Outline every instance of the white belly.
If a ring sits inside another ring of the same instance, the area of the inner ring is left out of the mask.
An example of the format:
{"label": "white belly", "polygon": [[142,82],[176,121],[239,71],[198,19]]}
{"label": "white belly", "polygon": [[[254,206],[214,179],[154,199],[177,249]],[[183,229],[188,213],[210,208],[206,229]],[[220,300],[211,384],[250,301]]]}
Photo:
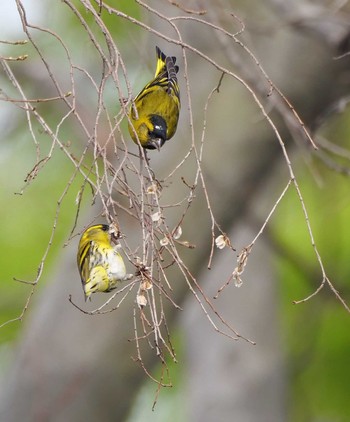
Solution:
{"label": "white belly", "polygon": [[122,280],[125,278],[126,274],[126,269],[122,258],[119,253],[114,250],[110,250],[109,252],[108,250],[108,269],[107,271],[110,278],[116,280]]}

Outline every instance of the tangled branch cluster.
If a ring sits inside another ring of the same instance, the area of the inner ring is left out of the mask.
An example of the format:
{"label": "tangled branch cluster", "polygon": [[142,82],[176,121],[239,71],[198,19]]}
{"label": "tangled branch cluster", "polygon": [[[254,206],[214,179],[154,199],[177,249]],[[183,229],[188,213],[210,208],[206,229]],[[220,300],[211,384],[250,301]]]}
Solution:
{"label": "tangled branch cluster", "polygon": [[[134,338],[137,348],[137,360],[142,364],[141,342],[147,342],[164,363],[167,354],[176,360],[164,309],[165,300],[180,309],[172,296],[173,282],[169,277],[168,269],[176,267],[178,278],[184,281],[215,330],[233,339],[242,338],[253,343],[241,335],[226,321],[203,290],[184,257],[194,246],[182,231],[183,223],[198,194],[204,195],[210,222],[211,240],[207,266],[211,267],[215,248],[229,248],[233,255],[232,273],[218,294],[233,280],[237,286],[241,285],[244,270],[254,246],[286,192],[291,188],[295,189],[300,201],[312,246],[322,272],[322,282],[312,298],[326,283],[349,312],[349,309],[328,278],[315,243],[306,207],[287,151],[279,131],[260,100],[261,95],[269,96],[275,107],[288,124],[292,133],[304,139],[315,149],[315,144],[292,105],[271,81],[255,57],[239,37],[245,30],[243,23],[233,14],[226,15],[239,29],[236,33],[227,32],[213,13],[207,21],[198,16],[207,14],[205,10],[189,10],[174,2],[169,2],[182,13],[171,19],[139,0],[138,5],[148,15],[168,24],[175,36],[171,37],[148,24],[100,1],[86,0],[63,0],[70,16],[74,16],[102,65],[102,72],[97,76],[77,64],[66,39],[54,31],[31,23],[21,0],[15,0],[26,37],[44,68],[47,76],[56,93],[50,98],[30,98],[10,63],[25,60],[27,56],[1,57],[1,64],[8,80],[15,88],[16,96],[2,91],[2,100],[11,102],[23,112],[36,152],[36,161],[26,179],[24,189],[32,183],[59,149],[72,164],[73,172],[59,200],[51,236],[34,281],[30,295],[19,319],[23,317],[37,286],[59,222],[60,207],[70,189],[78,179],[80,188],[76,191],[77,211],[72,225],[71,238],[79,226],[80,209],[84,198],[90,197],[90,202],[99,204],[101,211],[95,219],[103,217],[119,226],[124,236],[122,240],[124,252],[135,273],[134,280],[116,291],[103,305],[92,311],[80,310],[91,315],[114,311],[122,304],[128,295],[133,294],[135,298],[134,319]],[[213,95],[219,92],[222,78],[231,78],[243,85],[272,129],[281,148],[289,174],[288,182],[256,236],[239,254],[236,263],[234,248],[215,217],[202,166],[206,135],[206,119]],[[182,49],[186,90],[181,95],[187,99],[191,143],[188,148],[164,177],[160,178],[152,167],[153,156],[148,158],[144,150],[136,150],[123,127],[133,98],[133,92],[125,63],[117,42],[111,35],[104,16],[112,17],[116,22],[125,21]],[[204,25],[216,38],[218,43],[234,66],[240,66],[230,47],[233,42],[258,69],[262,82],[253,76],[244,79],[184,41],[180,27],[183,22]],[[216,87],[212,88],[205,103],[200,140],[195,136],[187,56],[188,52],[195,54],[219,72],[220,77]],[[67,79],[62,80],[58,70],[48,57],[39,37],[44,35],[64,51]],[[80,87],[82,78],[97,98],[92,121],[81,112]],[[125,219],[134,222],[135,231],[139,233],[139,242],[137,246],[128,243],[128,234],[122,229]],[[170,203],[165,193],[180,179],[184,194]],[[65,128],[74,128],[82,140],[83,147],[77,149],[77,144],[66,140]],[[53,125],[41,105],[42,103],[56,108],[62,116]],[[50,141],[50,148],[45,154],[37,134],[38,127]],[[194,160],[196,169],[190,181],[183,176],[183,169]],[[118,113],[108,103],[111,87],[120,104]],[[81,13],[81,5],[87,14]]]}

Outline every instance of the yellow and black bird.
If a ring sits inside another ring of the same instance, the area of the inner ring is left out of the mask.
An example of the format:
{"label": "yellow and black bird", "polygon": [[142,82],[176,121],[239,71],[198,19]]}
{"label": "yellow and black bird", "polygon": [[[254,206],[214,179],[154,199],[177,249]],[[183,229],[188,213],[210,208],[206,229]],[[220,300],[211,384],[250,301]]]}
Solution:
{"label": "yellow and black bird", "polygon": [[134,105],[131,106],[129,114],[129,132],[134,142],[147,149],[160,149],[166,141],[172,137],[176,131],[179,117],[180,107],[180,95],[178,81],[176,75],[179,69],[176,64],[176,57],[167,56],[156,46],[157,60],[156,70],[154,79],[145,86],[134,100]]}
{"label": "yellow and black bird", "polygon": [[[124,262],[122,257],[118,251],[121,245],[117,242],[119,233],[114,225],[98,224],[87,228],[82,235],[79,244],[77,258],[77,262],[86,300],[95,292],[108,292],[116,288],[120,281],[129,280],[133,275],[127,274]],[[118,243],[114,247],[111,243],[112,239]]]}

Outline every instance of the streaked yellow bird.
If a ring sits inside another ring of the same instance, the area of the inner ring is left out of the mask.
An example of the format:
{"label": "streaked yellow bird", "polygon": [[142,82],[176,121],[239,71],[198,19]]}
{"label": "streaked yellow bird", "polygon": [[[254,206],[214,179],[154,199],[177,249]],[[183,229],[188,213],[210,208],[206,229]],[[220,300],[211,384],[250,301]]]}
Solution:
{"label": "streaked yellow bird", "polygon": [[91,294],[97,292],[108,292],[116,288],[120,281],[128,280],[132,278],[132,274],[127,274],[124,262],[122,257],[118,251],[120,245],[118,242],[114,247],[111,242],[113,238],[116,242],[119,234],[114,225],[98,224],[87,228],[82,235],[79,244],[77,258],[77,262],[86,300],[91,297]]}
{"label": "streaked yellow bird", "polygon": [[157,62],[155,76],[153,80],[144,87],[134,100],[135,110],[132,104],[129,114],[129,132],[131,137],[136,144],[140,143],[143,148],[150,149],[159,149],[164,145],[165,141],[173,137],[176,131],[179,117],[180,107],[180,94],[178,82],[176,75],[179,69],[176,64],[176,57],[167,56],[156,46]]}

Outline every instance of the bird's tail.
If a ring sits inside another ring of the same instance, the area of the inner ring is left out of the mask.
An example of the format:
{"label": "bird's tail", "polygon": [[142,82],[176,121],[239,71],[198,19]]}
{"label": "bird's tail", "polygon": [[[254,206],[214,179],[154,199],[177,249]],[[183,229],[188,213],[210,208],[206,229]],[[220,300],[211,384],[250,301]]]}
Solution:
{"label": "bird's tail", "polygon": [[166,65],[166,57],[164,53],[162,52],[158,46],[156,46],[157,62],[155,76],[156,77],[161,73],[163,69]]}
{"label": "bird's tail", "polygon": [[170,95],[173,91],[177,97],[180,98],[179,88],[176,73],[178,72],[179,68],[175,64],[176,57],[166,57],[166,66],[168,77],[168,92]]}
{"label": "bird's tail", "polygon": [[157,64],[156,68],[155,77],[156,77],[165,70],[169,73],[168,74],[169,79],[175,79],[176,81],[176,74],[179,70],[179,66],[175,65],[176,61],[176,57],[174,55],[173,57],[167,56],[162,52],[158,46],[156,46],[157,60]]}
{"label": "bird's tail", "polygon": [[177,78],[176,74],[178,70],[178,66],[175,66],[176,57],[166,57],[165,62],[166,67],[168,74],[169,81],[170,80],[177,80]]}

